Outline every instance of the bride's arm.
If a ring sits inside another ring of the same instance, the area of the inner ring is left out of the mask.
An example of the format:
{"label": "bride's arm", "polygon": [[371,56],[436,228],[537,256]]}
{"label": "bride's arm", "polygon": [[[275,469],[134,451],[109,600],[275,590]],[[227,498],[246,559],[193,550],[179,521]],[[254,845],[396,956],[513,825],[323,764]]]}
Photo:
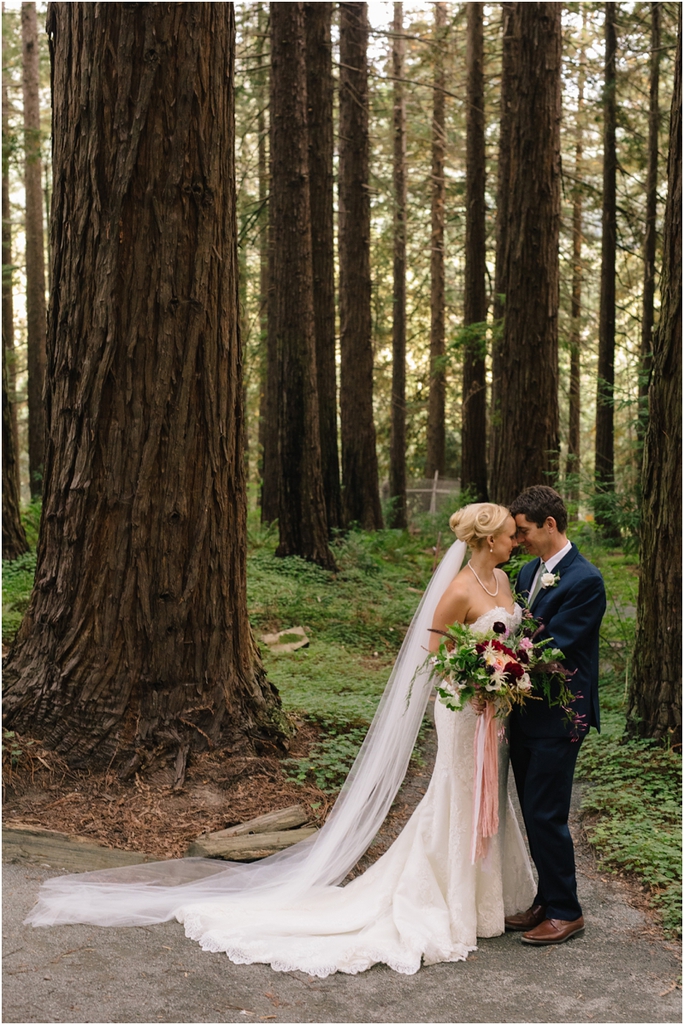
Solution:
{"label": "bride's arm", "polygon": [[[470,606],[470,601],[467,590],[458,578],[450,584],[442,596],[436,608],[431,628],[435,631],[445,631],[447,627],[456,622],[464,623]],[[441,639],[440,634],[432,632],[429,637],[429,650],[434,652],[438,649]]]}

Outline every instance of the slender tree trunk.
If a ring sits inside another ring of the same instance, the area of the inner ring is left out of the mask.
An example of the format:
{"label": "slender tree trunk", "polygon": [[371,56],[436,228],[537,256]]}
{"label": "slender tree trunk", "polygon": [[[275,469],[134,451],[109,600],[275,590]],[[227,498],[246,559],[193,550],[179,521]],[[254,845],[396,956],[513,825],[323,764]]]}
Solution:
{"label": "slender tree trunk", "polygon": [[671,112],[668,169],[668,192],[664,229],[661,315],[653,340],[651,384],[649,390],[649,421],[644,443],[642,486],[641,568],[637,611],[637,623],[628,714],[634,729],[641,735],[658,739],[669,738],[673,744],[681,744],[681,600],[682,596],[681,479],[681,410],[682,244],[681,9],[679,38]]}
{"label": "slender tree trunk", "polygon": [[48,10],[53,82],[52,288],[49,314],[48,445],[36,584],[5,670],[6,725],[38,737],[76,764],[119,765],[123,774],[170,759],[179,784],[190,748],[226,744],[233,750],[261,750],[279,740],[277,694],[265,678],[249,625],[246,601],[246,497],[242,454],[243,414],[238,302],[233,110],[234,14],[230,4],[56,4]]}
{"label": "slender tree trunk", "polygon": [[278,519],[279,499],[279,466],[277,413],[278,409],[278,355],[275,323],[276,309],[276,298],[274,276],[274,259],[275,239],[272,210],[273,196],[272,130],[272,113],[270,119],[269,136],[271,140],[271,168],[269,194],[267,273],[268,287],[266,308],[267,324],[266,357],[266,374],[263,427],[263,460],[261,502],[261,518],[263,523],[270,523]]}
{"label": "slender tree trunk", "polygon": [[39,61],[37,17],[35,3],[23,3],[21,11],[23,56],[23,91],[25,142],[26,250],[26,292],[28,360],[28,435],[30,488],[32,497],[41,495],[43,484],[45,435],[44,388],[46,361],[45,349],[46,335],[44,239],[39,93]]}
{"label": "slender tree trunk", "polygon": [[508,192],[504,275],[506,290],[504,330],[499,356],[506,369],[505,387],[500,388],[500,407],[495,424],[495,460],[492,471],[493,500],[507,503],[526,486],[552,482],[558,459],[558,339],[560,180],[560,139],[561,5],[554,3],[518,3],[513,6],[510,29],[515,39],[514,81],[503,88],[512,96],[511,109]]}
{"label": "slender tree trunk", "polygon": [[274,229],[274,327],[278,357],[277,406],[279,470],[279,545],[275,554],[282,556],[297,555],[334,570],[336,564],[328,546],[328,531],[322,482],[316,362],[308,152],[305,19],[303,3],[272,3],[270,8],[271,28],[271,218]]}
{"label": "slender tree trunk", "polygon": [[617,3],[605,3],[605,54],[603,111],[604,115],[603,136],[604,141],[602,239],[599,324],[599,341],[595,444],[596,520],[608,535],[618,537],[610,515],[610,499],[601,496],[609,496],[614,490],[614,386],[616,263],[616,53],[617,44],[616,27]]}
{"label": "slender tree trunk", "polygon": [[491,476],[491,468],[498,464],[497,442],[500,438],[505,443],[500,430],[502,388],[504,387],[506,370],[502,346],[504,309],[506,289],[505,267],[510,181],[510,165],[512,110],[515,89],[516,41],[513,32],[513,2],[502,3],[502,63],[500,97],[500,113],[496,213],[496,244],[493,310],[494,323],[492,334],[492,376],[489,443],[490,493],[494,493],[495,489]]}
{"label": "slender tree trunk", "polygon": [[16,475],[15,488],[20,495],[19,456],[19,445],[16,400],[16,358],[14,342],[13,284],[11,211],[9,191],[9,152],[10,148],[9,107],[4,67],[5,38],[3,34],[3,70],[2,93],[3,146],[2,155],[2,359],[7,368],[6,384],[9,422],[12,436],[13,462],[13,471]]}
{"label": "slender tree trunk", "polygon": [[357,522],[363,529],[374,530],[383,526],[379,492],[375,426],[373,418],[373,358],[371,304],[368,92],[367,48],[368,40],[367,3],[340,3],[339,144],[339,212],[340,338],[341,363],[340,394],[343,495],[346,523]]}
{"label": "slender tree trunk", "polygon": [[428,411],[426,475],[430,478],[437,472],[444,477],[446,460],[445,445],[445,408],[446,376],[443,360],[445,352],[445,287],[444,264],[445,191],[444,165],[446,136],[445,131],[445,90],[444,55],[446,16],[446,2],[434,2],[434,37],[435,41],[432,131],[431,198],[431,253],[430,272],[431,278],[430,383]]}
{"label": "slender tree trunk", "polygon": [[[275,243],[272,213],[272,148],[270,154],[270,169],[268,177],[268,192],[269,196],[265,253],[262,250],[260,270],[262,286],[266,286],[265,304],[266,336],[265,381],[263,396],[263,412],[261,424],[262,460],[261,522],[270,523],[278,519],[279,467],[277,412],[278,406],[278,358],[275,325],[274,249]],[[273,129],[272,112],[269,110],[269,140]],[[272,67],[270,73],[270,90],[272,90]],[[263,148],[265,160],[265,139]],[[265,172],[262,181],[266,183]],[[272,24],[268,32],[272,34]],[[264,295],[262,290],[262,304]]]}
{"label": "slender tree trunk", "polygon": [[[483,56],[483,4],[467,3],[467,90],[466,123],[466,229],[464,307],[464,328],[462,423],[462,456],[461,485],[463,489],[470,489],[477,501],[487,501],[487,480],[486,339],[485,323],[487,314],[486,274],[485,135]],[[468,331],[469,325],[483,325]]]}
{"label": "slender tree trunk", "polygon": [[583,14],[578,82],[577,115],[575,130],[575,151],[574,172],[575,182],[572,199],[572,285],[571,308],[569,408],[568,437],[568,451],[566,464],[567,498],[575,507],[570,514],[579,519],[578,503],[579,499],[581,383],[581,325],[582,303],[582,244],[583,238],[581,181],[583,170],[583,113],[586,72],[585,41],[586,7]]}
{"label": "slender tree trunk", "polygon": [[[258,191],[260,208],[259,221],[259,318],[260,340],[259,348],[260,358],[259,376],[260,386],[259,419],[259,472],[263,481],[265,439],[267,418],[266,405],[268,346],[268,302],[269,280],[268,266],[269,250],[268,213],[268,195],[269,187],[268,172],[266,107],[268,102],[268,93],[266,77],[264,71],[259,69],[256,86],[258,110],[257,119],[258,145]],[[263,3],[257,3],[257,31],[259,39],[259,65],[265,61],[264,48],[264,41],[267,29]]]}
{"label": "slender tree trunk", "polygon": [[648,392],[654,316],[657,199],[658,140],[659,132],[659,75],[660,53],[660,3],[651,3],[650,103],[649,107],[648,158],[646,186],[646,219],[643,249],[644,268],[641,337],[641,359],[639,389],[639,415],[637,421],[638,438],[642,444],[648,417]]}
{"label": "slender tree trunk", "polygon": [[305,3],[310,186],[317,380],[318,390],[322,477],[329,531],[343,527],[343,517],[337,435],[337,407],[335,346],[336,340],[333,199],[334,184],[333,167],[334,140],[333,125],[333,83],[331,34],[332,2]]}
{"label": "slender tree trunk", "polygon": [[2,372],[2,443],[3,447],[2,460],[2,560],[13,560],[28,551],[29,547],[21,520],[18,481],[18,474],[16,466],[17,451],[15,447],[11,419],[11,411],[8,392],[8,363],[3,359]]}
{"label": "slender tree trunk", "polygon": [[390,490],[391,508],[388,518],[388,525],[395,528],[405,528],[407,524],[406,491],[406,190],[406,117],[404,87],[404,65],[405,43],[403,32],[403,3],[394,2],[394,11],[392,55],[394,80],[393,87],[393,124],[394,146],[393,171],[394,199],[393,319],[393,354],[390,465]]}

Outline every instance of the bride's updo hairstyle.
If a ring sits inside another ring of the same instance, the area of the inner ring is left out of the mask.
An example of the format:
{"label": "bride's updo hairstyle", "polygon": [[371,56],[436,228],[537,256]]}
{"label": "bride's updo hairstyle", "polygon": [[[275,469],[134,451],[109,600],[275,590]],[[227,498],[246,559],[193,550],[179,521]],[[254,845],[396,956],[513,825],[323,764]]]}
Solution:
{"label": "bride's updo hairstyle", "polygon": [[466,506],[454,513],[449,520],[450,527],[458,539],[464,542],[472,549],[478,549],[484,544],[486,537],[495,536],[503,532],[505,525],[511,514],[508,508],[492,503],[475,503]]}

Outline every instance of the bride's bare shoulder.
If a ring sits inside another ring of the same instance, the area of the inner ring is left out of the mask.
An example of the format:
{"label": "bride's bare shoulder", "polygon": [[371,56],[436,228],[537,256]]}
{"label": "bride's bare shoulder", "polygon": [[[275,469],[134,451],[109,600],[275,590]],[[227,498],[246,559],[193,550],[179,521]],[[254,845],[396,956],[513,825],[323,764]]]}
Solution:
{"label": "bride's bare shoulder", "polygon": [[440,620],[444,623],[450,623],[457,620],[463,622],[471,604],[471,583],[468,575],[461,571],[451,582],[440,597],[435,614],[435,619]]}
{"label": "bride's bare shoulder", "polygon": [[499,586],[504,588],[504,593],[512,595],[510,580],[508,576],[504,570],[497,567],[494,571],[499,582]]}
{"label": "bride's bare shoulder", "polygon": [[461,595],[466,595],[471,592],[473,579],[471,573],[467,572],[467,567],[464,567],[454,578],[443,593],[443,597],[449,596],[454,597]]}

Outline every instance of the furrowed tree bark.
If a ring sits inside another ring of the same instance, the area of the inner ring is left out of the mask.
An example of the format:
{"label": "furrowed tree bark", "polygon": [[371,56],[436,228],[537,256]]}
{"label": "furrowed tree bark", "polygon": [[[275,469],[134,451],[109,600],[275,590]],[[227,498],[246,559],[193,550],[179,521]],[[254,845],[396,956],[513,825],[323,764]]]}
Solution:
{"label": "furrowed tree bark", "polygon": [[40,496],[43,489],[45,430],[44,386],[46,363],[46,323],[44,238],[39,91],[40,86],[37,17],[35,3],[22,3],[21,14],[23,58],[23,90],[25,145],[25,183],[26,293],[28,359],[28,439],[30,488],[32,497]]}
{"label": "furrowed tree bark", "polygon": [[603,188],[598,370],[595,443],[596,521],[606,534],[617,539],[619,534],[610,513],[610,496],[614,491],[614,392],[616,257],[616,57],[617,41],[616,28],[617,4],[610,2],[605,4],[605,47],[603,113]]}
{"label": "furrowed tree bark", "polygon": [[123,775],[170,760],[180,784],[189,750],[220,744],[232,750],[270,750],[283,739],[277,693],[267,681],[249,627],[246,603],[246,496],[242,453],[243,419],[237,276],[233,103],[234,21],[232,4],[55,4],[48,11],[53,83],[53,133],[52,288],[49,313],[48,434],[45,485],[35,587],[5,670],[5,724],[39,738],[76,765],[119,766]]}
{"label": "furrowed tree bark", "polygon": [[12,561],[29,550],[28,544],[20,515],[20,507],[17,469],[16,464],[17,456],[12,429],[10,404],[8,390],[8,363],[3,358],[2,371],[2,443],[3,447],[2,470],[2,559]]}
{"label": "furrowed tree bark", "polygon": [[273,311],[277,358],[277,411],[279,468],[278,508],[279,542],[277,556],[297,555],[333,570],[336,564],[328,545],[328,531],[322,481],[317,383],[308,152],[305,19],[303,3],[272,3],[270,8],[271,30],[271,215],[274,242],[273,259],[274,304]]}
{"label": "furrowed tree bark", "polygon": [[444,166],[446,137],[445,132],[445,91],[444,54],[446,18],[446,3],[437,1],[434,5],[434,79],[432,125],[431,204],[431,254],[430,269],[431,291],[430,320],[430,377],[428,411],[426,476],[433,479],[435,472],[444,477],[446,464],[445,441],[445,409],[446,375],[443,360],[445,352],[445,288],[444,265],[445,190]]}
{"label": "furrowed tree bark", "polygon": [[504,309],[506,289],[505,266],[508,215],[512,110],[515,89],[516,45],[512,27],[513,2],[501,4],[502,63],[501,78],[496,213],[496,242],[494,295],[493,299],[492,368],[489,444],[490,493],[494,492],[491,476],[492,469],[498,462],[497,444],[501,437],[500,427],[501,417],[501,395],[505,372],[502,346]]}
{"label": "furrowed tree bark", "polygon": [[583,8],[582,37],[579,58],[578,90],[575,135],[574,185],[572,200],[572,276],[570,354],[569,410],[566,470],[566,496],[571,504],[570,515],[578,520],[580,457],[581,371],[581,329],[583,268],[582,257],[583,226],[582,221],[582,193],[580,183],[583,171],[583,122],[584,94],[586,75],[586,61],[584,36],[586,23],[586,8]]}
{"label": "furrowed tree bark", "polygon": [[[268,265],[269,253],[268,198],[269,185],[268,174],[266,106],[268,102],[268,87],[265,73],[261,68],[257,73],[256,91],[258,108],[257,121],[258,142],[257,147],[258,175],[258,190],[260,207],[259,222],[259,290],[260,364],[260,392],[258,436],[260,453],[258,467],[263,482],[266,421],[266,405],[268,338],[268,298],[269,284]],[[267,23],[263,3],[257,3],[257,31],[259,38],[259,65],[266,60],[264,53],[264,41]],[[262,497],[260,492],[259,500],[261,504]]]}
{"label": "furrowed tree bark", "polygon": [[387,525],[394,528],[405,528],[407,524],[406,491],[406,192],[406,115],[404,89],[404,66],[405,40],[403,34],[403,4],[395,1],[394,10],[392,53],[393,76],[393,131],[394,243],[393,266],[393,353],[389,493],[391,502]]}
{"label": "furrowed tree bark", "polygon": [[663,243],[662,296],[660,320],[653,339],[652,370],[649,392],[649,421],[644,443],[642,478],[641,566],[637,612],[637,621],[627,722],[639,735],[681,744],[681,552],[681,388],[682,378],[681,355],[682,212],[681,45],[681,10],[679,38],[671,112],[668,169],[668,190]]}
{"label": "furrowed tree bark", "polygon": [[491,484],[492,500],[508,504],[526,486],[553,482],[558,463],[558,340],[560,180],[560,136],[561,6],[554,3],[515,3],[509,19],[514,51],[511,109],[505,261],[503,275],[506,299],[503,337],[499,352],[500,365],[506,368],[505,386],[500,387],[500,406],[494,428],[495,442]]}
{"label": "furrowed tree bark", "polygon": [[368,40],[367,3],[340,3],[339,144],[339,220],[340,386],[343,498],[346,523],[356,522],[365,530],[381,529],[383,524],[379,493],[375,427],[373,417],[373,364],[370,259],[370,221],[367,48]]}
{"label": "furrowed tree bark", "polygon": [[[5,37],[3,36],[2,122],[3,126],[2,170],[2,360],[7,369],[6,383],[9,422],[11,433],[13,472],[16,478],[14,485],[17,495],[20,495],[19,456],[19,444],[16,402],[16,355],[14,345],[12,242],[11,211],[9,191],[9,156],[10,148],[9,105],[7,86],[4,67]],[[6,467],[4,473],[10,472]]]}
{"label": "furrowed tree bark", "polygon": [[321,455],[321,467],[329,531],[343,527],[343,516],[337,434],[337,399],[335,351],[336,337],[333,200],[334,183],[333,168],[334,141],[333,134],[333,83],[331,34],[332,2],[305,3],[308,126],[309,134],[309,165],[317,377]]}
{"label": "furrowed tree bark", "polygon": [[[462,453],[461,488],[470,490],[476,501],[487,501],[487,426],[485,357],[486,353],[486,334],[485,323],[487,315],[486,275],[485,134],[483,55],[483,15],[481,3],[467,3],[467,59],[466,148],[466,233],[464,299],[464,328],[462,414]],[[472,324],[482,326],[467,331]]]}
{"label": "furrowed tree bark", "polygon": [[639,440],[642,445],[648,417],[648,392],[654,316],[656,242],[658,146],[659,126],[659,76],[660,54],[660,3],[651,3],[651,38],[648,149],[648,160],[646,184],[646,218],[643,248],[644,269],[642,310],[639,394],[639,415],[637,419],[637,429]]}

